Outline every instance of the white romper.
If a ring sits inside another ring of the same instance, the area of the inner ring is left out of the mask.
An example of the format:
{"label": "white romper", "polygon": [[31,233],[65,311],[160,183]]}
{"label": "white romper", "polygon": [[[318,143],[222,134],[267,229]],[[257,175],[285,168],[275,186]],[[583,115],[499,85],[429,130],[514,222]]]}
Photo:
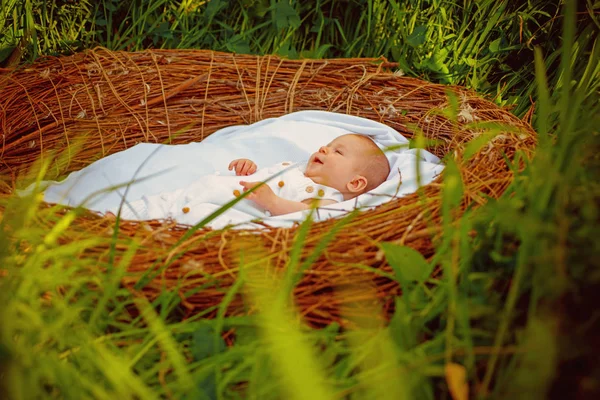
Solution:
{"label": "white romper", "polygon": [[[225,205],[243,192],[243,187],[238,183],[243,180],[250,182],[265,181],[277,196],[290,200],[299,202],[312,198],[343,202],[343,195],[335,189],[315,183],[304,175],[306,164],[299,164],[293,165],[289,162],[282,162],[268,168],[264,168],[251,175],[246,176],[224,175],[216,174],[203,177],[188,187],[170,192],[162,192],[154,195],[144,196],[139,200],[133,201],[123,206],[121,213],[121,218],[139,220],[173,218],[184,223],[195,224],[207,216],[205,204]],[[267,211],[259,208],[254,202],[244,199],[238,204],[242,210],[248,212],[248,208],[253,208],[253,215],[259,210],[263,217],[270,215]]]}

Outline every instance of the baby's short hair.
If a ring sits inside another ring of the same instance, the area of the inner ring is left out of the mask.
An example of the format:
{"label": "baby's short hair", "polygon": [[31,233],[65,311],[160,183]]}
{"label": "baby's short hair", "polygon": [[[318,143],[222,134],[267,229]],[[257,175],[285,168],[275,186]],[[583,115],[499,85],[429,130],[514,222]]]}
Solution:
{"label": "baby's short hair", "polygon": [[360,173],[367,178],[367,185],[364,192],[367,192],[374,189],[387,180],[390,173],[390,167],[389,162],[384,153],[370,137],[359,134],[351,134],[362,139],[366,146],[366,153],[368,157],[365,164],[361,169]]}

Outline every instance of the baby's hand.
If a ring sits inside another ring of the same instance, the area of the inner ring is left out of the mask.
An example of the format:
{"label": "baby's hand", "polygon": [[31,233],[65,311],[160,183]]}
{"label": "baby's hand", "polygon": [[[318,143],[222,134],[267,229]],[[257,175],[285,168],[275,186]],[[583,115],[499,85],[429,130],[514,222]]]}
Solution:
{"label": "baby's hand", "polygon": [[[258,205],[268,210],[269,210],[275,201],[276,201],[277,197],[271,188],[267,184],[263,184],[246,197],[246,198],[253,201]],[[261,182],[252,182],[240,181],[240,185],[244,186],[244,192],[250,190],[256,186],[261,184]]]}
{"label": "baby's hand", "polygon": [[252,161],[248,159],[237,159],[232,161],[229,165],[228,169],[231,170],[235,168],[236,175],[238,176],[245,175],[249,175],[255,173],[257,169],[257,165]]}

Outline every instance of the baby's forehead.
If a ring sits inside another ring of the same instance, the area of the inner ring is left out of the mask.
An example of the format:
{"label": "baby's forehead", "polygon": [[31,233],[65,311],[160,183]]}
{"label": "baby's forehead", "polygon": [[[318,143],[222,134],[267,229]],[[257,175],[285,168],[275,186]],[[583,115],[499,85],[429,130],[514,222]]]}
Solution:
{"label": "baby's forehead", "polygon": [[340,136],[333,140],[330,144],[347,145],[352,145],[356,144],[357,145],[361,144],[362,141],[367,140],[371,140],[366,137],[361,135],[355,135],[350,134],[346,135]]}
{"label": "baby's forehead", "polygon": [[360,151],[369,151],[372,146],[376,146],[374,142],[368,137],[363,135],[353,134],[347,134],[339,137],[333,140],[330,145],[334,144],[340,146],[353,148]]}

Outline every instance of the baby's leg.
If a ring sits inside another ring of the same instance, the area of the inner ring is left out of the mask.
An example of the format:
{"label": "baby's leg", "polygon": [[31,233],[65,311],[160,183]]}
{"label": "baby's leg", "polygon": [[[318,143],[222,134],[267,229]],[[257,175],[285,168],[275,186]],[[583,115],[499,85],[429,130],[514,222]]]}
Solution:
{"label": "baby's leg", "polygon": [[[170,192],[163,192],[158,194],[147,196],[143,195],[141,199],[129,202],[123,205],[121,212],[121,218],[125,219],[140,220],[165,219],[175,216],[182,208],[184,201],[184,194],[189,189],[180,189]],[[202,182],[193,183],[191,187],[202,187]]]}
{"label": "baby's leg", "polygon": [[125,219],[141,220],[156,219],[175,218],[189,212],[191,208],[195,208],[202,204],[207,203],[222,205],[234,198],[236,189],[241,193],[241,187],[239,183],[240,178],[232,176],[221,176],[209,175],[200,179],[185,189],[179,189],[172,192],[166,192],[148,196],[144,196],[140,199],[135,201],[129,202],[123,206],[121,213],[121,217]]}
{"label": "baby's leg", "polygon": [[142,198],[138,200],[128,202],[124,204],[121,210],[121,218],[125,219],[140,220],[161,219],[169,217],[169,210],[171,207],[173,202],[182,190],[178,190],[173,192],[167,192],[149,196],[142,196]]}
{"label": "baby's leg", "polygon": [[194,185],[186,189],[182,196],[183,205],[189,205],[207,203],[220,205],[224,205],[242,192],[243,188],[239,183],[241,177],[233,176],[210,175],[202,178],[201,185]]}

